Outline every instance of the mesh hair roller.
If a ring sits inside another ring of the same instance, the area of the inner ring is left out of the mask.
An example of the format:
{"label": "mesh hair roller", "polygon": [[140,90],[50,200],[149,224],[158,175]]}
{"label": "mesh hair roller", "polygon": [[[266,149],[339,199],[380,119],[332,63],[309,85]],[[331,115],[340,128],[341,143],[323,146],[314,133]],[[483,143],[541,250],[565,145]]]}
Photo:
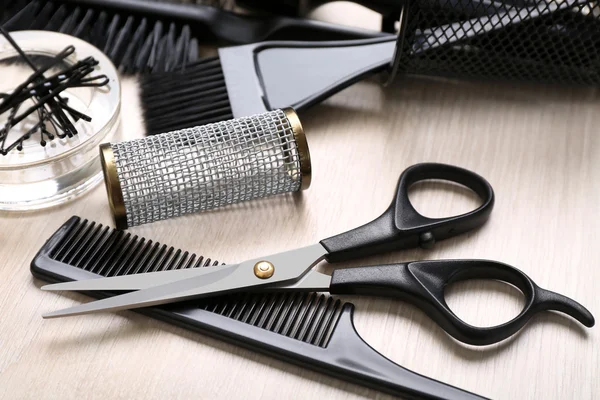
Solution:
{"label": "mesh hair roller", "polygon": [[310,185],[311,169],[309,150],[301,124],[293,109],[282,109],[258,115],[185,129],[125,142],[101,145],[101,157],[109,201],[117,228],[122,229],[129,227],[272,195],[306,189]]}

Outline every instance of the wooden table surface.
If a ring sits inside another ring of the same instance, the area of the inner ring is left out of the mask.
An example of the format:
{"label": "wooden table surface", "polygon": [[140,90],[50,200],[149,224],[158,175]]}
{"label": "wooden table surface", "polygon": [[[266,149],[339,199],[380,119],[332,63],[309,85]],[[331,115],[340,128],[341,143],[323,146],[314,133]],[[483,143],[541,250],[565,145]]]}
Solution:
{"label": "wooden table surface", "polygon": [[[410,164],[427,161],[445,162],[471,169],[488,178],[498,198],[490,222],[477,232],[436,244],[433,250],[410,250],[346,265],[442,258],[484,258],[502,261],[522,269],[541,286],[572,297],[599,314],[600,241],[600,118],[598,93],[592,90],[538,86],[437,81],[410,78],[383,89],[374,80],[357,84],[301,116],[313,157],[313,186],[307,191],[133,228],[131,232],[225,261],[235,261],[302,246],[374,219],[389,205],[399,173]],[[66,205],[35,213],[0,213],[0,399],[134,399],[156,399],[389,398],[385,395],[130,312],[43,321],[41,313],[89,301],[84,295],[41,292],[42,282],[31,277],[28,264],[45,240],[72,214],[108,224],[112,223],[103,186]],[[458,344],[416,308],[392,299],[354,298],[356,329],[370,345],[398,364],[444,382],[496,399],[591,399],[600,396],[600,329],[585,329],[569,317],[548,312],[535,318],[514,337],[497,345],[480,348]],[[518,290],[493,282],[476,281],[452,286],[447,292],[449,305],[468,323],[494,325],[516,315],[523,303]],[[418,209],[431,217],[460,212],[476,206],[476,198],[460,191],[445,192],[443,187],[429,184],[416,187],[411,196]],[[140,136],[142,128],[135,81],[123,82],[123,133],[128,137]],[[376,26],[376,16],[343,5],[320,10],[318,16]]]}

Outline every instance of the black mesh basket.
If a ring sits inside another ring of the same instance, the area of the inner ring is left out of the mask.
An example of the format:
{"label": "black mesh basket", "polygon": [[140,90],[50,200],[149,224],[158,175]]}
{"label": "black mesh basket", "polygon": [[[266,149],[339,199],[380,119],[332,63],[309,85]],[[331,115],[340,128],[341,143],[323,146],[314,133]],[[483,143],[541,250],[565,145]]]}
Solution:
{"label": "black mesh basket", "polygon": [[595,1],[570,0],[407,0],[403,8],[400,19],[400,36],[395,58],[395,73],[486,79],[510,79],[540,82],[587,84],[596,85],[600,83],[600,3]]}

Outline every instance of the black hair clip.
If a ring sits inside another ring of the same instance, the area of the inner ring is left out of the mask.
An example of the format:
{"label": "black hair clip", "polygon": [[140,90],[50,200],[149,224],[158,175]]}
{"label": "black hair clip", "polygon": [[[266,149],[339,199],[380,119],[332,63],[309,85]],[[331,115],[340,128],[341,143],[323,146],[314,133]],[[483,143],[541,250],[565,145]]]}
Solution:
{"label": "black hair clip", "polygon": [[[69,46],[38,68],[31,59],[19,46],[5,29],[0,26],[0,32],[16,50],[22,59],[34,72],[10,94],[0,92],[0,114],[9,113],[6,123],[0,130],[0,155],[5,155],[15,148],[20,152],[23,148],[23,142],[39,132],[40,137],[40,145],[44,146],[56,137],[61,139],[74,137],[78,132],[74,125],[78,120],[91,121],[91,117],[68,106],[68,99],[60,95],[65,89],[80,87],[99,87],[109,84],[109,79],[104,75],[90,76],[99,62],[92,57],[88,57],[50,76],[44,74],[56,67],[75,52],[74,46]],[[7,143],[9,131],[34,112],[38,115],[38,122],[11,143]],[[20,113],[20,110],[26,101],[30,101],[34,104]]]}

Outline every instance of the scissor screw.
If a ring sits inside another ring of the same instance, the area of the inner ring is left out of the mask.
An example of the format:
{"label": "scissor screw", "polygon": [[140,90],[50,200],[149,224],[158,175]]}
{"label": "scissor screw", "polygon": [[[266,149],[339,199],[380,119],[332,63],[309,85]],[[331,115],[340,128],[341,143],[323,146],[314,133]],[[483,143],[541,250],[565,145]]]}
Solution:
{"label": "scissor screw", "polygon": [[260,261],[255,264],[254,268],[254,272],[255,276],[261,279],[266,279],[270,278],[273,274],[275,269],[273,264],[267,261]]}

